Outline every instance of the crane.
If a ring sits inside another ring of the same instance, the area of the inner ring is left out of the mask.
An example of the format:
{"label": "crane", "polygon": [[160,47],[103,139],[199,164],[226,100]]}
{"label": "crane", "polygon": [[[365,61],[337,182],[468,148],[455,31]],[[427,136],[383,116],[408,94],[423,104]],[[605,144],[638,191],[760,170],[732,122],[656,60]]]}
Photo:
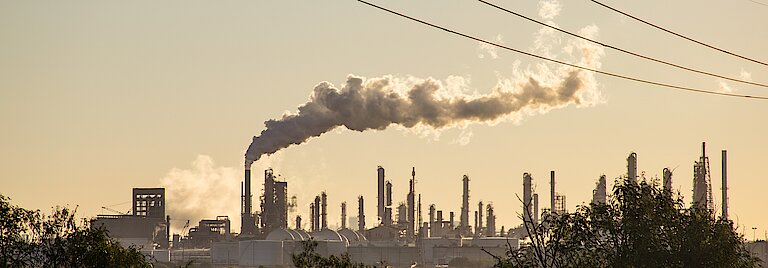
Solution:
{"label": "crane", "polygon": [[101,207],[101,208],[109,211],[115,213],[122,215],[130,215],[130,211],[124,213],[108,207],[104,206]]}

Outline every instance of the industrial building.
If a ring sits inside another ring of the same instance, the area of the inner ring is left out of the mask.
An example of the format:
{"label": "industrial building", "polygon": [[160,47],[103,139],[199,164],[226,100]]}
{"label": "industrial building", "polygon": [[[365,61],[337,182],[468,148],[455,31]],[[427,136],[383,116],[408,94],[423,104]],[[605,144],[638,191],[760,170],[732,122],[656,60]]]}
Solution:
{"label": "industrial building", "polygon": [[[264,267],[292,267],[291,256],[302,251],[301,241],[313,240],[318,242],[317,252],[324,256],[348,253],[353,261],[375,266],[408,267],[415,264],[428,266],[445,265],[455,258],[465,258],[476,265],[491,266],[495,260],[482,249],[497,255],[504,255],[508,247],[516,248],[527,242],[527,228],[551,214],[567,213],[566,196],[556,191],[555,171],[549,171],[550,206],[541,208],[534,173],[522,173],[521,216],[524,224],[510,228],[497,228],[493,202],[486,200],[470,201],[470,176],[465,174],[455,181],[462,184],[461,205],[457,222],[454,211],[441,210],[437,204],[428,204],[426,220],[422,216],[421,195],[417,193],[417,180],[415,167],[411,171],[411,176],[407,181],[408,192],[401,200],[393,196],[392,191],[401,181],[387,178],[384,167],[376,167],[376,216],[373,220],[365,215],[365,196],[357,196],[357,215],[348,217],[348,202],[341,202],[340,229],[331,229],[328,224],[328,192],[320,191],[309,203],[309,215],[296,215],[291,229],[288,223],[289,212],[296,208],[296,197],[289,198],[287,181],[282,180],[272,169],[264,170],[264,190],[259,199],[259,211],[254,210],[250,167],[246,165],[244,179],[241,185],[241,228],[239,233],[231,232],[229,216],[200,220],[196,226],[189,228],[189,221],[183,226],[181,234],[169,235],[171,219],[165,212],[165,191],[161,188],[134,188],[132,194],[132,213],[109,215],[99,215],[93,220],[94,226],[103,226],[124,245],[138,245],[159,261],[182,262],[192,260],[217,266]],[[702,144],[702,156],[694,162],[693,195],[692,204],[707,209],[713,209],[711,178],[705,144]],[[592,192],[591,204],[605,204],[609,200],[606,175],[600,175]],[[722,217],[728,218],[727,193],[727,153],[722,150]],[[632,151],[627,158],[627,178],[642,179],[637,170],[638,155]],[[662,184],[664,191],[672,191],[673,170],[664,167]],[[767,248],[764,243],[752,243],[751,248],[763,258]],[[309,218],[308,230],[303,229],[302,220]],[[373,222],[373,226],[367,229],[367,222]],[[474,215],[474,221],[470,222],[470,215]]]}

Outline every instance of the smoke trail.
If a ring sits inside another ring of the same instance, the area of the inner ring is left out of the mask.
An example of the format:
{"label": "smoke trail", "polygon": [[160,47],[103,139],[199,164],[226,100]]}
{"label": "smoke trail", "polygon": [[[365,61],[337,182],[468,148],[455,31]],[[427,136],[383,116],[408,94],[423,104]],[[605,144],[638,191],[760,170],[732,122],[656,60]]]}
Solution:
{"label": "smoke trail", "polygon": [[[289,146],[303,143],[312,137],[316,137],[341,126],[357,131],[383,130],[392,125],[397,125],[407,128],[421,126],[442,129],[468,123],[491,123],[524,115],[528,112],[541,113],[570,104],[591,105],[597,100],[597,83],[592,73],[568,67],[550,68],[546,65],[540,65],[537,72],[518,72],[514,80],[501,80],[491,93],[483,95],[469,95],[445,90],[452,86],[430,78],[407,83],[389,76],[368,79],[352,75],[348,76],[346,81],[339,89],[328,82],[321,82],[315,87],[306,103],[298,107],[298,113],[285,115],[281,118],[265,121],[265,128],[259,136],[255,136],[245,155],[246,169],[263,155],[269,155]],[[601,48],[585,42],[571,41],[565,54],[579,53],[579,64],[599,68],[599,58],[603,53]],[[581,31],[589,34],[596,34],[597,26],[588,26]]]}

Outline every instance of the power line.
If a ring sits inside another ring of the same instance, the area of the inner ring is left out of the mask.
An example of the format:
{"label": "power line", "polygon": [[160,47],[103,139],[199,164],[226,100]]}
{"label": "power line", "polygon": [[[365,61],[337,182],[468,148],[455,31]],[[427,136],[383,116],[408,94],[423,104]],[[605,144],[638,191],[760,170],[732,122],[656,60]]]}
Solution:
{"label": "power line", "polygon": [[590,0],[593,2],[604,7],[621,14],[643,23],[658,29],[703,46],[737,57],[763,65],[768,67],[768,63],[767,63],[734,53],[711,45],[702,42],[678,33],[667,29],[644,20],[624,12],[595,0]]}
{"label": "power line", "polygon": [[564,30],[518,13],[505,8],[483,0],[477,0],[480,2],[495,8],[535,23],[555,30],[568,35],[605,47],[613,49],[620,52],[651,61],[682,69],[688,71],[732,81],[763,87],[768,87],[768,85],[766,84],[748,81],[740,79],[728,77],[709,72],[699,70],[695,69],[672,63],[633,52],[607,44]]}
{"label": "power line", "polygon": [[712,91],[688,87],[674,85],[637,78],[632,77],[599,70],[581,66],[542,56],[509,47],[482,39],[434,24],[376,5],[362,0],[357,1],[370,6],[395,15],[438,29],[473,40],[500,48],[522,54],[532,57],[564,65],[605,75],[633,81],[643,83],[686,91],[708,94],[733,97],[746,98],[753,99],[768,100],[768,97],[736,94]]}

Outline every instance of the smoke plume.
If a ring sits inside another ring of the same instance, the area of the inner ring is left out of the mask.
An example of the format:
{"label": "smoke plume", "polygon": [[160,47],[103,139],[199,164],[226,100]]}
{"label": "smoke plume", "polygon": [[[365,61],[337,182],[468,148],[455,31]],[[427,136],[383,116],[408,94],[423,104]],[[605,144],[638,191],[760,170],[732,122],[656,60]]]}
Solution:
{"label": "smoke plume", "polygon": [[[368,79],[353,75],[348,76],[345,83],[338,88],[328,82],[322,82],[315,86],[307,102],[299,106],[297,113],[284,115],[279,119],[271,119],[265,122],[265,128],[259,136],[255,136],[245,155],[247,168],[264,154],[269,155],[289,146],[306,142],[310,137],[316,137],[341,126],[354,131],[383,130],[393,125],[411,128],[423,125],[437,130],[470,123],[493,123],[507,119],[519,118],[523,115],[547,112],[552,109],[564,107],[570,104],[591,105],[598,101],[597,83],[592,73],[572,68],[542,64],[534,71],[516,71],[513,79],[501,79],[492,92],[484,95],[475,94],[471,95],[448,90],[452,85],[431,78],[403,80],[388,76]],[[599,69],[599,59],[603,52],[601,48],[579,40],[571,40],[560,53],[570,57],[571,62]],[[588,25],[580,33],[587,35],[596,35],[597,27]]]}

